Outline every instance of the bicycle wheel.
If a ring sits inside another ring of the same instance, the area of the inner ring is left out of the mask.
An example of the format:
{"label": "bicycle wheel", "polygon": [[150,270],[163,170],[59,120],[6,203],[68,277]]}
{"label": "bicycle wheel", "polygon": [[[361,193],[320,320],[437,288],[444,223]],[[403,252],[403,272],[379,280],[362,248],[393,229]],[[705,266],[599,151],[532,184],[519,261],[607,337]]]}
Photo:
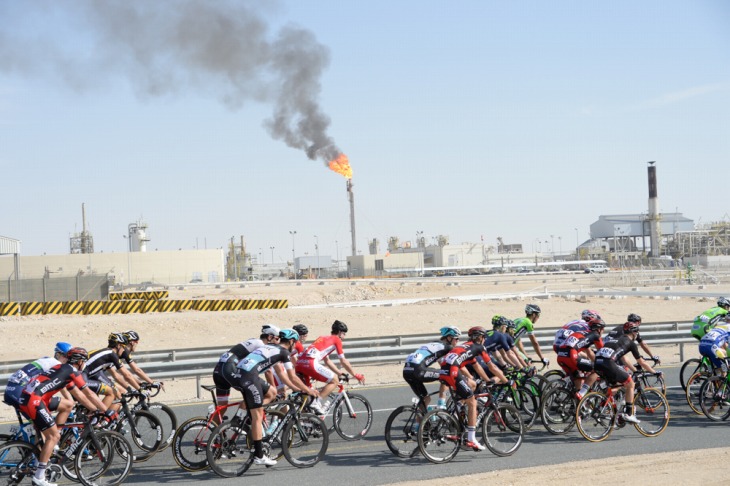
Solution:
{"label": "bicycle wheel", "polygon": [[250,416],[246,415],[245,424],[233,426],[231,422],[224,422],[213,430],[209,438],[206,450],[206,457],[209,465],[214,472],[222,477],[236,477],[246,472],[253,462],[254,456],[247,443],[247,438],[250,427]]}
{"label": "bicycle wheel", "polygon": [[417,407],[411,406],[400,406],[391,413],[386,422],[384,434],[386,443],[390,451],[395,455],[399,457],[409,458],[414,456],[418,451],[417,432],[424,414]]}
{"label": "bicycle wheel", "polygon": [[501,457],[512,455],[518,450],[522,443],[524,435],[524,426],[520,412],[514,406],[507,404],[498,404],[496,410],[492,407],[486,414],[482,423],[482,434],[486,447],[494,454]]}
{"label": "bicycle wheel", "polygon": [[659,375],[654,374],[642,375],[640,379],[644,389],[648,388],[652,388],[658,390],[665,395],[666,393],[666,385],[663,374]]}
{"label": "bicycle wheel", "polygon": [[311,467],[321,461],[327,450],[329,442],[329,434],[324,421],[314,414],[302,413],[299,417],[289,421],[282,432],[282,442],[283,454],[289,463],[298,468],[304,468]]}
{"label": "bicycle wheel", "polygon": [[186,421],[177,429],[173,438],[172,447],[173,458],[179,466],[185,470],[192,472],[199,471],[207,468],[206,448],[208,440],[212,431],[215,427],[214,423],[210,422],[204,417],[195,417]]}
{"label": "bicycle wheel", "polygon": [[162,432],[162,426],[156,416],[149,412],[142,410],[138,410],[134,416],[134,427],[130,424],[129,417],[126,416],[119,420],[115,430],[127,438],[133,446],[134,462],[143,462],[147,460],[155,454],[163,441]]}
{"label": "bicycle wheel", "polygon": [[[77,473],[74,465],[75,459],[75,453],[70,455],[67,459],[61,462],[60,458],[64,456],[67,449],[70,446],[77,440],[80,434],[79,429],[72,427],[61,431],[61,436],[58,444],[59,450],[52,456],[52,460],[59,464],[64,477],[78,483]],[[84,452],[88,454],[89,450]],[[76,448],[77,451],[82,449]]]}
{"label": "bicycle wheel", "polygon": [[720,421],[729,414],[730,406],[730,391],[725,377],[719,376],[714,376],[707,379],[700,389],[699,398],[700,408],[707,418],[714,421]]}
{"label": "bicycle wheel", "polygon": [[0,483],[4,484],[13,485],[20,484],[23,479],[27,476],[32,476],[37,465],[37,459],[34,453],[34,446],[24,441],[7,441],[0,448]]}
{"label": "bicycle wheel", "polygon": [[373,415],[372,408],[368,400],[363,395],[348,393],[337,403],[333,413],[334,426],[337,433],[345,440],[359,440],[367,434],[372,424]]}
{"label": "bicycle wheel", "polygon": [[680,382],[682,389],[686,391],[688,381],[691,376],[700,371],[704,370],[708,371],[699,358],[691,358],[683,363],[680,370]]}
{"label": "bicycle wheel", "polygon": [[177,427],[177,418],[172,408],[162,403],[154,402],[156,403],[149,403],[145,411],[152,413],[160,422],[162,426],[162,434],[163,440],[161,446],[156,450],[159,452],[170,446],[173,440]]}
{"label": "bicycle wheel", "polygon": [[456,418],[444,410],[436,409],[427,413],[423,418],[417,434],[419,447],[420,452],[432,463],[445,463],[451,461],[456,455],[460,449],[462,438],[462,429]]}
{"label": "bicycle wheel", "polygon": [[566,375],[562,370],[556,369],[555,370],[551,370],[541,376],[543,376],[547,380],[549,388],[560,382]]}
{"label": "bicycle wheel", "polygon": [[539,408],[538,401],[534,394],[523,386],[519,386],[515,391],[513,396],[515,400],[514,405],[520,411],[522,418],[524,427],[527,431],[533,426],[537,419],[539,414]]}
{"label": "bicycle wheel", "polygon": [[85,486],[114,486],[122,483],[127,477],[131,471],[133,456],[132,446],[122,435],[116,432],[105,430],[93,431],[93,436],[88,437],[80,446],[80,450],[89,452],[76,454],[74,462],[79,481]]}
{"label": "bicycle wheel", "polygon": [[598,442],[606,439],[612,432],[617,413],[614,402],[608,400],[605,394],[598,392],[588,392],[580,401],[577,406],[576,415],[576,424],[579,431],[583,437],[592,442]]}
{"label": "bicycle wheel", "polygon": [[575,425],[575,400],[573,396],[572,390],[561,386],[556,386],[546,392],[541,405],[540,411],[543,425],[551,434],[560,435],[567,433]]}
{"label": "bicycle wheel", "polygon": [[692,375],[688,380],[686,385],[685,394],[687,402],[693,412],[699,415],[703,413],[700,406],[700,392],[704,384],[710,376],[708,373],[701,371]]}
{"label": "bicycle wheel", "polygon": [[[282,440],[284,427],[279,428],[278,425],[283,421],[286,414],[282,411],[274,410],[267,410],[262,422],[262,428],[264,436],[264,440],[265,454],[273,459],[278,460],[283,456]],[[253,442],[250,438],[246,441],[250,449],[253,449]]]}
{"label": "bicycle wheel", "polygon": [[666,398],[658,389],[648,388],[636,394],[634,401],[634,414],[641,422],[633,425],[643,436],[652,437],[660,435],[667,427],[670,417],[670,409],[669,404]]}
{"label": "bicycle wheel", "polygon": [[536,374],[525,382],[524,387],[529,391],[536,397],[538,405],[538,414],[539,412],[539,408],[542,401],[542,397],[549,387],[549,383],[547,379],[540,375]]}

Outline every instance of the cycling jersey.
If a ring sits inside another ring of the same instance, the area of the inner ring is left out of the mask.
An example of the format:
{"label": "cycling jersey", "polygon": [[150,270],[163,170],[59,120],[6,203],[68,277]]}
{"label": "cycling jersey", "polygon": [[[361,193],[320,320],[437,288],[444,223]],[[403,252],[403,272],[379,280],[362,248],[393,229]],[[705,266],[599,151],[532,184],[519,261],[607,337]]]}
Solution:
{"label": "cycling jersey", "polygon": [[719,321],[728,314],[728,311],[721,307],[717,306],[707,310],[695,318],[690,332],[692,336],[699,340],[706,334],[708,330],[714,326]]}
{"label": "cycling jersey", "polygon": [[714,368],[721,368],[723,364],[723,360],[727,357],[727,353],[725,347],[726,344],[730,343],[730,334],[727,330],[717,327],[712,329],[700,339],[699,350],[700,354],[709,358],[712,363]]}
{"label": "cycling jersey", "polygon": [[54,358],[48,357],[42,357],[24,366],[11,375],[8,381],[5,389],[3,401],[7,404],[18,408],[21,394],[25,386],[32,378],[46,371],[61,363]]}
{"label": "cycling jersey", "polygon": [[514,323],[516,327],[515,332],[513,337],[516,342],[520,340],[525,335],[529,336],[533,335],[534,329],[534,325],[532,320],[527,317],[520,317],[522,318],[515,319]]}
{"label": "cycling jersey", "polygon": [[439,379],[455,389],[460,399],[468,398],[472,396],[473,392],[460,371],[465,366],[476,362],[476,357],[480,355],[485,364],[491,363],[491,359],[483,345],[474,343],[470,341],[456,346],[440,360],[442,374],[441,372]]}
{"label": "cycling jersey", "polygon": [[492,330],[488,332],[483,344],[484,348],[489,354],[496,350],[500,350],[508,351],[514,347],[514,338],[508,334]]}
{"label": "cycling jersey", "polygon": [[637,343],[627,335],[624,335],[615,341],[608,342],[600,349],[596,353],[596,359],[594,365],[594,370],[609,383],[624,384],[630,380],[631,376],[624,367],[619,364],[622,357],[630,351],[636,360],[640,359],[640,354],[638,348]]}
{"label": "cycling jersey", "polygon": [[242,392],[248,409],[260,408],[263,404],[263,399],[270,387],[268,383],[260,378],[259,374],[267,370],[278,362],[283,363],[285,369],[288,370],[293,368],[290,358],[290,352],[280,345],[274,344],[270,344],[256,349],[238,363],[235,387]]}
{"label": "cycling jersey", "polygon": [[85,375],[93,379],[97,377],[100,373],[114,366],[118,370],[122,368],[122,364],[119,356],[114,348],[106,348],[94,351],[89,354],[89,358],[86,364],[84,371]]}
{"label": "cycling jersey", "polygon": [[124,351],[120,357],[120,359],[128,364],[130,364],[135,361],[133,357],[132,359],[132,352],[129,348],[125,347]]}
{"label": "cycling jersey", "polygon": [[[605,344],[609,342],[615,341],[625,334],[624,332],[623,325],[618,325],[611,330],[603,339]],[[637,332],[635,340],[639,344],[643,342],[639,332]]]}
{"label": "cycling jersey", "polygon": [[49,404],[54,394],[64,387],[70,391],[76,387],[82,390],[86,387],[86,383],[81,372],[68,363],[59,364],[41,373],[31,379],[26,385],[22,392],[19,402],[19,410],[37,426],[41,432],[56,424],[51,414]]}
{"label": "cycling jersey", "polygon": [[247,356],[251,352],[265,345],[262,340],[257,338],[253,338],[246,341],[240,342],[221,355],[213,371],[213,380],[216,387],[216,395],[219,401],[226,402],[230,392],[231,385],[238,379],[234,376],[238,373],[236,367],[239,361]]}
{"label": "cycling jersey", "polygon": [[425,397],[428,393],[424,383],[437,381],[441,373],[441,370],[430,369],[429,366],[448,353],[453,349],[453,346],[440,341],[427,344],[420,347],[406,358],[403,370],[403,377],[417,396],[421,398]]}
{"label": "cycling jersey", "polygon": [[339,336],[335,335],[319,336],[306,350],[301,358],[321,360],[336,350],[339,358],[343,358],[344,354],[342,342]]}
{"label": "cycling jersey", "polygon": [[580,357],[579,352],[594,345],[600,350],[603,346],[603,342],[600,335],[597,331],[587,331],[583,330],[571,332],[565,339],[563,343],[557,350],[558,357],[557,361],[566,374],[574,376],[580,372],[588,372],[592,370],[593,365],[589,359]]}
{"label": "cycling jersey", "polygon": [[557,352],[559,348],[563,345],[566,339],[574,332],[578,331],[582,331],[589,332],[589,328],[586,322],[582,320],[575,320],[565,324],[562,328],[557,331],[555,335],[553,346],[554,351]]}

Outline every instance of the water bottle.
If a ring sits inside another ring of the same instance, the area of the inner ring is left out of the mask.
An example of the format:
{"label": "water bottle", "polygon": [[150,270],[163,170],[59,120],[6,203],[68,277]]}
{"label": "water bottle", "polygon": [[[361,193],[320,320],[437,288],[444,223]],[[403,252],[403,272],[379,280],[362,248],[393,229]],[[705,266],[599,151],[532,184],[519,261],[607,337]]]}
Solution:
{"label": "water bottle", "polygon": [[330,398],[329,397],[325,403],[324,402],[322,409],[323,407],[324,412],[327,413],[332,403],[332,399]]}
{"label": "water bottle", "polygon": [[279,423],[279,418],[275,416],[271,421],[269,426],[266,430],[266,435],[271,435],[276,429]]}
{"label": "water bottle", "polygon": [[216,408],[215,405],[211,404],[208,408],[207,417],[205,417],[209,419],[213,413],[214,413]]}
{"label": "water bottle", "polygon": [[[438,410],[440,408],[439,407],[431,405],[428,405],[427,408],[427,413],[429,413],[434,410]],[[431,418],[430,417],[431,422],[437,422],[438,420],[438,416],[434,414]]]}
{"label": "water bottle", "polygon": [[11,436],[15,436],[19,431],[19,426],[15,425],[10,427],[10,434]]}

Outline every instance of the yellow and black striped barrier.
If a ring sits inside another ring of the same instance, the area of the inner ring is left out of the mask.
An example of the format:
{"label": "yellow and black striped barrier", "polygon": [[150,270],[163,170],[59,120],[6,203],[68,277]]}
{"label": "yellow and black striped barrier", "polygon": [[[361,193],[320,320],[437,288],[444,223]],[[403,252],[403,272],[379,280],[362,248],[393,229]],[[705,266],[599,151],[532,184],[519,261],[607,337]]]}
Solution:
{"label": "yellow and black striped barrier", "polygon": [[234,311],[264,309],[283,309],[288,307],[288,300],[222,299],[190,299],[176,300],[166,299],[142,300],[84,301],[16,302],[0,303],[0,316],[21,316],[62,314],[73,315],[131,314],[136,313],[173,312],[193,310],[205,312]]}
{"label": "yellow and black striped barrier", "polygon": [[109,301],[130,300],[160,300],[169,298],[169,290],[160,290],[158,291],[140,291],[118,292],[109,292]]}

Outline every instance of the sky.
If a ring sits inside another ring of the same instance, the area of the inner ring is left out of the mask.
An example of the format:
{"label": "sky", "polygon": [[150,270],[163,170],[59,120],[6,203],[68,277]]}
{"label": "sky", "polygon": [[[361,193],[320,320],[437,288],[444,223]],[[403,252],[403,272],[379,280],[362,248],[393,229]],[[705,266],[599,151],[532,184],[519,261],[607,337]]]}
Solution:
{"label": "sky", "polygon": [[656,161],[660,212],[680,212],[700,224],[730,219],[724,182],[730,163],[730,3],[723,1],[440,1],[422,0],[346,2],[332,0],[230,1],[0,1],[0,165],[4,181],[0,235],[21,240],[22,255],[68,254],[70,235],[82,230],[82,202],[96,252],[125,252],[127,225],[141,220],[149,224],[149,251],[222,247],[244,236],[248,252],[268,263],[316,253],[342,258],[352,252],[346,178],[328,169],[326,161],[343,152],[352,166],[358,252],[367,253],[367,241],[377,237],[384,252],[389,236],[412,242],[421,231],[429,244],[440,234],[453,243],[521,243],[527,252],[539,247],[567,252],[589,237],[589,226],[603,214],[638,214],[648,210],[647,161]]}

